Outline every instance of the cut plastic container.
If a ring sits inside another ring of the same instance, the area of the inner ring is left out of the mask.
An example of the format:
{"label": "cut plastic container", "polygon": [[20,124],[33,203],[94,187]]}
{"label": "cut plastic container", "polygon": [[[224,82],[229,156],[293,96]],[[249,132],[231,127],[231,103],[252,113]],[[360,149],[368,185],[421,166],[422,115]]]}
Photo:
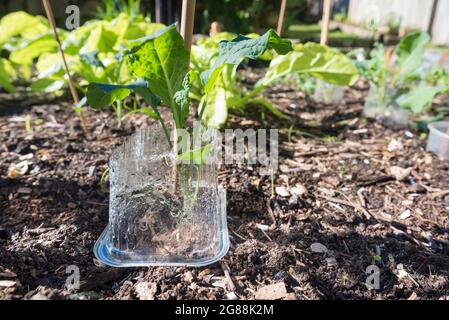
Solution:
{"label": "cut plastic container", "polygon": [[[201,165],[193,164],[177,163],[174,170],[174,158],[164,134],[159,125],[148,129],[137,132],[113,152],[109,165],[110,192],[109,211],[109,223],[94,247],[94,253],[98,260],[107,265],[117,267],[150,266],[204,266],[220,260],[229,250],[229,241],[226,217],[226,197],[224,189],[219,188],[216,161]],[[176,192],[173,187],[176,182]]]}
{"label": "cut plastic container", "polygon": [[428,125],[430,132],[428,138],[427,147],[427,151],[431,152],[443,159],[449,160],[449,136],[448,131],[449,125],[449,121],[443,121],[439,122],[435,122]]}
{"label": "cut plastic container", "polygon": [[384,89],[371,86],[367,97],[365,100],[363,115],[368,118],[376,119],[385,125],[400,127],[404,127],[408,126],[411,115],[411,111],[400,108],[394,98],[396,90],[392,88]]}
{"label": "cut plastic container", "polygon": [[343,100],[345,88],[341,86],[337,86],[326,82],[321,80],[317,80],[315,91],[313,97],[314,100],[319,103],[330,104],[337,104]]}

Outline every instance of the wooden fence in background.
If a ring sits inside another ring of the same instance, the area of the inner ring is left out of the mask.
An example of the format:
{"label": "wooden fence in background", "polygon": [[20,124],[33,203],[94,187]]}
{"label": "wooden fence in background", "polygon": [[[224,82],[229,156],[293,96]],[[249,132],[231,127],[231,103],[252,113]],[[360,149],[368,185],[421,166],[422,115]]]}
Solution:
{"label": "wooden fence in background", "polygon": [[[351,0],[349,8],[348,20],[354,23],[360,24],[371,19],[378,19],[381,26],[387,25],[389,20],[394,17],[401,19],[401,28],[409,30],[424,30],[431,31],[433,43],[440,45],[449,45],[449,0]],[[432,18],[432,12],[435,5],[434,15]]]}

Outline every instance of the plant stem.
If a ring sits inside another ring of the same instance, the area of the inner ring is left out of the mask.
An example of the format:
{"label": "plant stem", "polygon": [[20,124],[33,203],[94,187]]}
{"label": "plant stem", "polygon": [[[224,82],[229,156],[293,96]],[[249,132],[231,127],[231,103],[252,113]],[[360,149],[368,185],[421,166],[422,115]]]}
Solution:
{"label": "plant stem", "polygon": [[118,100],[117,99],[117,103],[116,112],[118,128],[122,127],[121,126],[122,116],[122,101]]}
{"label": "plant stem", "polygon": [[177,190],[177,166],[176,162],[178,154],[178,138],[176,125],[175,124],[173,131],[174,134],[173,145],[174,161],[172,171],[172,175],[173,185],[172,194],[175,195]]}

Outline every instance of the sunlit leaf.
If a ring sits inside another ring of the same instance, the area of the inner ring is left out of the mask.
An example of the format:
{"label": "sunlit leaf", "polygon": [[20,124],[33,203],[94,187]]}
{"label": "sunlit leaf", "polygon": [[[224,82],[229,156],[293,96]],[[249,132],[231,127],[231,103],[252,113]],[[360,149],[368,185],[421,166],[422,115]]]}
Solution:
{"label": "sunlit leaf", "polygon": [[308,43],[298,47],[295,51],[291,52],[284,56],[278,56],[272,61],[265,77],[258,82],[256,86],[265,86],[280,78],[290,74],[299,73],[305,73],[329,83],[342,86],[351,85],[358,79],[358,69],[352,64],[351,60],[341,53],[328,47],[313,43]]}
{"label": "sunlit leaf", "polygon": [[419,86],[421,87],[415,87],[408,93],[400,97],[398,100],[399,105],[403,108],[412,110],[416,114],[424,112],[432,103],[436,95],[445,90],[441,87]]}
{"label": "sunlit leaf", "polygon": [[219,45],[219,56],[213,65],[210,69],[202,73],[201,77],[204,84],[206,92],[210,91],[215,81],[226,64],[237,65],[245,58],[253,59],[253,60],[257,59],[269,48],[273,49],[280,54],[285,54],[292,50],[292,45],[290,41],[279,37],[274,30],[271,29],[260,37],[252,39],[241,35],[230,41],[222,41]]}

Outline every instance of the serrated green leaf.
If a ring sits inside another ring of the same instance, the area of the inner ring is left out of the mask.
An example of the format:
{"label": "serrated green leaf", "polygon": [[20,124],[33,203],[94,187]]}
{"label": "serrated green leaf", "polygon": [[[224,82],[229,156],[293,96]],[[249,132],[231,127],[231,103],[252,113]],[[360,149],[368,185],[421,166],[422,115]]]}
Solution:
{"label": "serrated green leaf", "polygon": [[149,90],[159,97],[160,97],[163,104],[170,107],[177,127],[183,127],[182,111],[175,101],[175,94],[183,89],[183,81],[187,73],[189,57],[187,52],[184,47],[184,42],[181,36],[176,30],[175,25],[172,25],[148,37],[136,41],[137,45],[131,50],[130,57],[130,69],[137,77],[146,78],[149,82]]}
{"label": "serrated green leaf", "polygon": [[259,58],[267,49],[272,48],[279,54],[285,54],[293,49],[290,41],[279,37],[272,28],[259,38],[250,38],[240,35],[233,40],[220,42],[219,47],[219,56],[213,65],[210,69],[202,73],[201,77],[207,92],[210,90],[225,64],[238,65],[243,59],[247,58],[255,60]]}
{"label": "serrated green leaf", "polygon": [[180,115],[182,124],[183,122],[184,124],[189,114],[190,100],[189,94],[190,90],[190,73],[187,73],[185,77],[183,83],[183,87],[181,91],[176,92],[174,98],[175,102],[180,110]]}

